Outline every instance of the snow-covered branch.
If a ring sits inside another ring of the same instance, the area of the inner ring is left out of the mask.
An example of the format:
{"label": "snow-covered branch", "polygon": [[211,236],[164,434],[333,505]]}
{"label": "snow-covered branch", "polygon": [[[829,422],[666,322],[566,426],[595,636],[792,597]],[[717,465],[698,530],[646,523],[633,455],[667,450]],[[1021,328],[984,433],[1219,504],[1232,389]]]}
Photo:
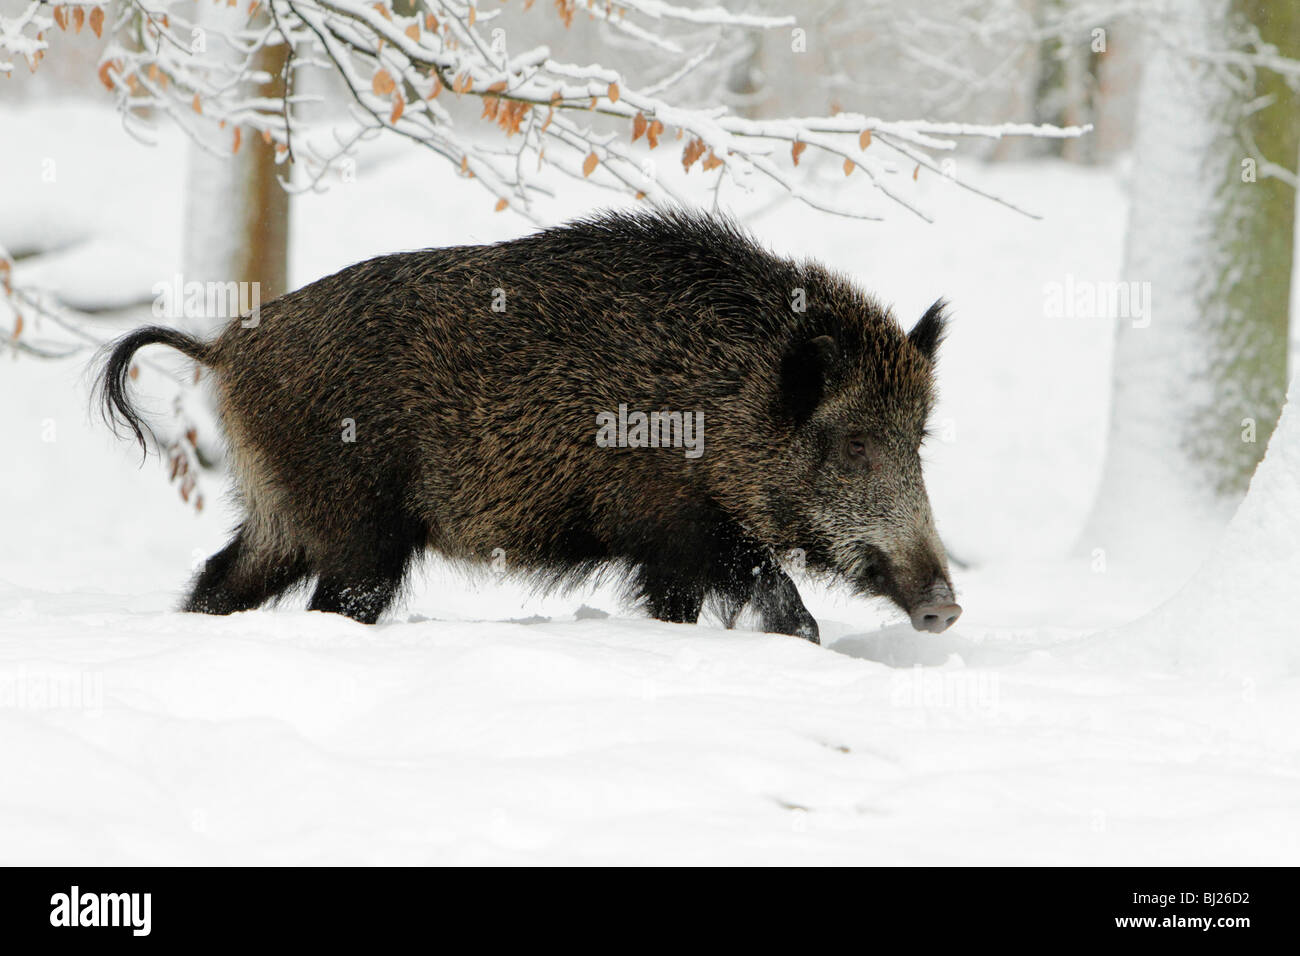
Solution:
{"label": "snow-covered branch", "polygon": [[0,71],[10,73],[15,67],[14,62],[7,57],[13,54],[25,59],[30,69],[35,70],[47,46],[42,34],[53,24],[52,18],[43,10],[44,4],[39,0],[32,1],[15,17],[0,16]]}
{"label": "snow-covered branch", "polygon": [[[116,7],[113,34],[125,40],[111,45],[100,67],[100,79],[114,92],[130,127],[161,111],[214,151],[238,151],[249,136],[260,136],[295,173],[283,177],[287,189],[313,188],[365,137],[383,132],[403,137],[455,164],[487,190],[500,210],[509,208],[540,222],[533,201],[549,192],[543,172],[549,168],[665,206],[685,201],[652,160],[654,151],[671,149],[686,170],[709,175],[714,190],[725,182],[745,190],[765,179],[816,207],[859,218],[879,218],[888,202],[927,216],[904,192],[904,183],[922,170],[936,170],[935,154],[953,149],[958,137],[1074,137],[1087,129],[1014,124],[989,125],[887,120],[856,113],[755,122],[717,108],[687,108],[667,101],[665,92],[681,74],[699,66],[709,50],[675,53],[682,66],[666,80],[638,89],[620,71],[597,63],[562,63],[544,46],[508,47],[506,31],[495,26],[500,11],[481,12],[465,0],[416,0],[413,5],[357,0],[257,0],[220,18],[185,16],[185,6],[152,6],[152,0],[131,0]],[[731,13],[720,7],[682,7],[654,0],[607,4],[556,3],[554,10],[567,26],[579,14],[650,37],[666,21],[713,27],[767,29],[791,26],[793,17]],[[342,83],[351,104],[345,117],[324,125],[299,118],[307,98],[288,93],[281,99],[256,93],[271,78],[251,68],[261,47],[282,44],[290,48],[288,90],[307,88],[295,74],[324,69]],[[832,157],[849,173],[862,169],[867,190],[845,186],[823,193],[800,181],[796,168],[803,150]],[[490,137],[446,101],[480,100],[480,120],[497,128]],[[207,37],[204,49],[195,51],[195,36]],[[218,42],[230,55],[209,55]]]}

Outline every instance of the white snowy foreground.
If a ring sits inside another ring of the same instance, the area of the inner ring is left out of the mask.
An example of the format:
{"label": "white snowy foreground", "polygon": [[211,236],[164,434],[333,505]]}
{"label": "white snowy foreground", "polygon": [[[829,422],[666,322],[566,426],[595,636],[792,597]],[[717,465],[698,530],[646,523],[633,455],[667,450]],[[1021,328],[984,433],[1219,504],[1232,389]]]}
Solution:
{"label": "white snowy foreground", "polygon": [[[192,568],[221,544],[232,517],[212,485],[201,516],[183,508],[153,459],[146,465],[88,414],[83,362],[0,361],[0,863],[1087,863],[1203,864],[1300,863],[1300,628],[1293,624],[1300,501],[1300,421],[1293,408],[1235,526],[1189,585],[1199,554],[1156,565],[1069,558],[1100,468],[1110,324],[1043,318],[1044,282],[1114,276],[1124,216],[1112,174],[1044,164],[985,171],[987,181],[1050,217],[1036,224],[959,196],[946,203],[939,223],[839,224],[784,205],[752,225],[774,247],[821,257],[897,303],[907,324],[939,293],[952,297],[957,324],[940,367],[948,436],[926,454],[939,530],[972,568],[953,572],[966,615],[944,636],[915,634],[890,607],[805,583],[826,647],[749,631],[649,622],[599,588],[565,596],[529,597],[507,581],[466,579],[431,565],[399,611],[375,628],[287,606],[217,619],[172,611]],[[127,142],[100,113],[87,113],[80,132],[102,123],[97,166],[135,165],[111,200],[122,207],[95,220],[93,166],[79,206],[75,163],[57,197],[0,185],[0,232],[81,222],[82,238],[49,237],[64,252],[31,266],[93,298],[134,271],[146,288],[176,269],[166,215],[125,215],[175,200],[180,151],[172,138],[150,154]],[[296,282],[396,247],[496,239],[529,227],[491,214],[487,199],[403,152],[376,174],[295,207]],[[15,118],[50,137],[65,125]],[[0,184],[16,181],[3,167],[21,160],[0,150]],[[33,133],[29,159],[52,148]]]}

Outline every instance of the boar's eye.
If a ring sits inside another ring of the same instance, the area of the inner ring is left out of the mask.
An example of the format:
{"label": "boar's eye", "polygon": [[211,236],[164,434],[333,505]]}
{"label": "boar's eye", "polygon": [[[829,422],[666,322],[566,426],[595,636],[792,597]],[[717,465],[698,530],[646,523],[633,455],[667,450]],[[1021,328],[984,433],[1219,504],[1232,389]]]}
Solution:
{"label": "boar's eye", "polygon": [[864,436],[860,434],[852,434],[847,437],[845,447],[845,453],[849,466],[857,470],[874,470],[873,455],[870,447]]}

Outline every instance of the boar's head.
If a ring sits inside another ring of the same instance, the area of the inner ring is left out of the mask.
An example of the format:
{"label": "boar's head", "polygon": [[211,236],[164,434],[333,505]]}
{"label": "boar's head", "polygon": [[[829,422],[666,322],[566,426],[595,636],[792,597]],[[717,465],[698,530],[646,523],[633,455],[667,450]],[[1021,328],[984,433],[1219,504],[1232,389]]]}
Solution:
{"label": "boar's head", "polygon": [[788,345],[781,367],[781,405],[794,430],[788,457],[783,463],[783,509],[798,528],[809,567],[842,575],[861,593],[886,596],[907,612],[916,630],[942,632],[962,614],[954,596],[944,548],[938,536],[922,474],[920,449],[934,397],[934,367],[945,324],[944,303],[940,301],[905,335],[895,321],[868,302],[872,315],[865,321],[828,326],[833,334],[801,335]]}

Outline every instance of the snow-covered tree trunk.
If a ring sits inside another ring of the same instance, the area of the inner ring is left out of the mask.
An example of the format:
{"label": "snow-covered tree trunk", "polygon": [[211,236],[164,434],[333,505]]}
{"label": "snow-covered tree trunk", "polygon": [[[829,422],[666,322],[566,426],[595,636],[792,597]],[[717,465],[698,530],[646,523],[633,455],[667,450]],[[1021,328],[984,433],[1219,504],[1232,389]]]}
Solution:
{"label": "snow-covered tree trunk", "polygon": [[1272,162],[1295,166],[1297,155],[1295,99],[1285,98],[1261,110],[1257,98],[1265,89],[1279,93],[1264,77],[1224,69],[1237,52],[1225,38],[1242,36],[1243,14],[1260,16],[1270,7],[1279,26],[1281,4],[1197,0],[1175,6],[1178,16],[1152,22],[1140,99],[1124,274],[1140,305],[1119,316],[1114,367],[1109,451],[1097,504],[1081,543],[1084,550],[1139,553],[1152,544],[1194,556],[1207,526],[1215,528],[1243,491],[1275,425],[1284,397],[1294,191],[1262,177],[1265,143]]}

